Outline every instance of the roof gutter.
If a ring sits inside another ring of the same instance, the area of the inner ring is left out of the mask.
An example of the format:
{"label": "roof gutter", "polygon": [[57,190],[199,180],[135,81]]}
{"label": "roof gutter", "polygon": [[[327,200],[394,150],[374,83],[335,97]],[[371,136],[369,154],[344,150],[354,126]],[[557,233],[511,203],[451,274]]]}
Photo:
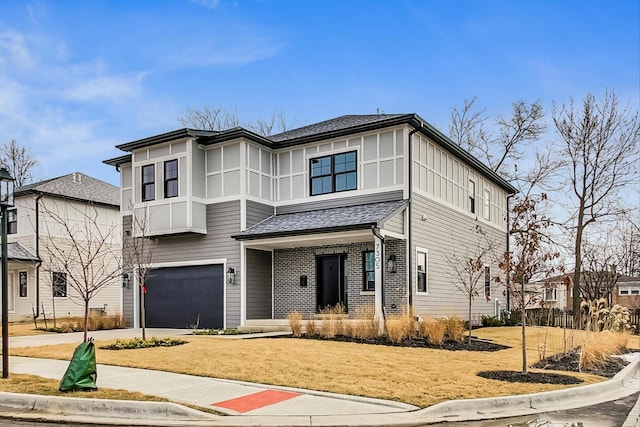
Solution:
{"label": "roof gutter", "polygon": [[39,251],[40,245],[39,220],[39,209],[40,201],[43,196],[43,193],[39,193],[35,200],[35,244],[36,256],[38,260],[36,267],[35,276],[36,284],[35,288],[35,292],[36,306],[34,312],[34,319],[38,318],[40,314],[40,269],[42,262]]}
{"label": "roof gutter", "polygon": [[414,276],[412,270],[413,241],[412,236],[412,206],[413,184],[413,151],[412,136],[417,132],[422,129],[422,122],[419,122],[417,126],[414,123],[414,129],[408,133],[408,204],[407,208],[408,212],[408,216],[407,257],[408,266],[407,271],[409,272],[408,285],[408,307],[410,311],[413,306],[413,278]]}

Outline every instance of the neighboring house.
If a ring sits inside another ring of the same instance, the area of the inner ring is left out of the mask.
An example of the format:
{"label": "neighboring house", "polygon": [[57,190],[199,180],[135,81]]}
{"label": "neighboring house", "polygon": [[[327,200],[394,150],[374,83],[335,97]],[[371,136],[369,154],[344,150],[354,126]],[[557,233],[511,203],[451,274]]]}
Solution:
{"label": "neighboring house", "polygon": [[[604,298],[610,306],[617,304],[632,309],[640,309],[640,279],[623,275],[618,275],[608,272],[582,272],[581,285],[590,288],[587,292],[581,292],[581,298],[585,299],[585,295],[591,294],[592,298]],[[536,296],[537,303],[527,307],[533,309],[543,306],[546,308],[573,309],[573,272],[572,272],[529,284],[527,289]]]}
{"label": "neighboring house", "polygon": [[[374,308],[377,316],[402,313],[410,307],[423,317],[456,316],[467,317],[467,297],[455,288],[447,256],[453,253],[462,254],[477,247],[479,225],[496,247],[496,259],[507,247],[507,196],[516,189],[417,115],[413,114],[348,115],[264,138],[242,127],[221,131],[183,129],[117,145],[127,155],[104,161],[120,170],[124,238],[142,233],[132,229],[132,218],[145,217],[149,225],[143,234],[153,239],[153,273],[145,285],[146,326],[184,328],[193,325],[214,328],[262,325],[273,319],[285,320],[290,312],[297,311],[309,319],[322,308],[342,304],[351,316],[366,307]],[[486,280],[480,285],[486,297],[473,300],[473,323],[479,323],[481,315],[494,315],[506,306],[504,292],[493,280],[500,274],[496,261],[487,259]],[[140,289],[134,281],[124,291],[123,311],[130,325],[140,325]]]}
{"label": "neighboring house", "polygon": [[[84,307],[78,299],[74,290],[67,282],[66,274],[55,271],[47,255],[46,244],[69,245],[69,241],[59,229],[59,225],[51,219],[49,212],[54,212],[71,221],[83,220],[82,213],[89,209],[96,214],[100,224],[106,226],[121,223],[119,208],[119,188],[107,183],[77,172],[71,174],[15,188],[15,206],[8,211],[8,291],[9,321],[17,321],[37,317],[51,319],[55,311],[56,317],[79,316],[84,315]],[[122,301],[120,279],[93,296],[89,308],[112,314],[120,314]],[[121,247],[121,231],[118,232],[116,244]],[[119,259],[113,259],[112,264],[118,266]],[[82,237],[76,236],[80,242]]]}
{"label": "neighboring house", "polygon": [[640,278],[626,276],[622,276],[615,285],[612,294],[612,298],[613,304],[617,304],[621,306],[626,307],[632,310],[640,310]]}

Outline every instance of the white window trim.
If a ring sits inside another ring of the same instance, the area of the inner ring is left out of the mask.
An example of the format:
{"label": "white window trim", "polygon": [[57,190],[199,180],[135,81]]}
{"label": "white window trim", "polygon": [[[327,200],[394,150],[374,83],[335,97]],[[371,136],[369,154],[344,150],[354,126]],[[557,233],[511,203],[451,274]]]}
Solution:
{"label": "white window trim", "polygon": [[491,193],[489,189],[484,189],[483,211],[483,217],[485,220],[490,221],[491,219]]}
{"label": "white window trim", "polygon": [[[417,247],[416,245],[415,254],[415,288],[416,294],[421,295],[428,295],[429,291],[429,256],[427,248]],[[418,253],[425,253],[425,291],[418,291]]]}

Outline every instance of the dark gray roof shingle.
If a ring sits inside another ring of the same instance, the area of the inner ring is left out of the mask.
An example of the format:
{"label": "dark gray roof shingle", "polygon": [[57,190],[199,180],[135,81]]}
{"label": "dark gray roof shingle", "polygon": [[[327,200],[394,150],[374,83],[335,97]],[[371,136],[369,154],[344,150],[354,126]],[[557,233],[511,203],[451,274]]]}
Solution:
{"label": "dark gray roof shingle", "polygon": [[233,237],[239,240],[245,240],[291,235],[310,234],[337,231],[342,231],[362,229],[378,226],[385,220],[392,216],[406,206],[406,201],[402,200],[392,201],[325,209],[272,216]]}
{"label": "dark gray roof shingle", "polygon": [[79,200],[88,201],[109,205],[119,206],[120,202],[120,192],[119,188],[103,181],[88,176],[79,172],[66,175],[15,188],[15,196],[35,192]]}
{"label": "dark gray roof shingle", "polygon": [[21,261],[32,261],[36,262],[40,260],[39,259],[19,243],[15,242],[8,242],[7,245],[8,252],[6,257],[10,260]]}
{"label": "dark gray roof shingle", "polygon": [[411,115],[403,114],[376,114],[374,115],[346,115],[310,125],[298,128],[268,137],[271,141],[279,142],[311,136],[320,135],[327,133],[376,123]]}

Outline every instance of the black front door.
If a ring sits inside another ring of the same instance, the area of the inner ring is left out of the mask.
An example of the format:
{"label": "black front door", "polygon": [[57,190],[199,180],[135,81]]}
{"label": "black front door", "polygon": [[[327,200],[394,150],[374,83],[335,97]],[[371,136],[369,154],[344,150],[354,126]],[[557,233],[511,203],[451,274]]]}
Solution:
{"label": "black front door", "polygon": [[339,304],[343,305],[346,311],[347,305],[345,288],[344,267],[346,259],[346,255],[331,255],[329,256],[321,256],[317,258],[317,305],[319,310],[329,307],[333,307]]}

